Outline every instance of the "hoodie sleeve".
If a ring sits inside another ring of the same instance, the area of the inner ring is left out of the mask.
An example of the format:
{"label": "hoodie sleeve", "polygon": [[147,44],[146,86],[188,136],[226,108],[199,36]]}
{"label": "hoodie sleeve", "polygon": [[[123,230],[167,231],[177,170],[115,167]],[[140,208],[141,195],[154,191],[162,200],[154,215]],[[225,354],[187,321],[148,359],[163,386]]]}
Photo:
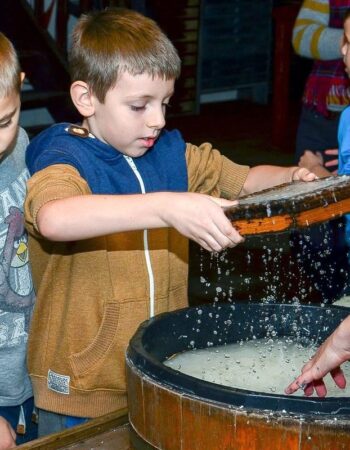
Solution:
{"label": "hoodie sleeve", "polygon": [[249,167],[237,164],[225,157],[209,143],[203,143],[198,147],[192,144],[187,144],[186,149],[186,157],[188,172],[188,187],[190,192],[197,192],[227,199],[233,199],[238,197],[241,191],[249,171]]}
{"label": "hoodie sleeve", "polygon": [[92,194],[85,180],[80,176],[78,171],[69,165],[60,164],[51,166],[37,172],[28,180],[27,187],[27,194],[25,204],[25,214],[26,226],[29,232],[37,236],[42,236],[38,233],[37,222],[37,216],[38,212],[42,206],[51,201],[70,197],[74,196]]}

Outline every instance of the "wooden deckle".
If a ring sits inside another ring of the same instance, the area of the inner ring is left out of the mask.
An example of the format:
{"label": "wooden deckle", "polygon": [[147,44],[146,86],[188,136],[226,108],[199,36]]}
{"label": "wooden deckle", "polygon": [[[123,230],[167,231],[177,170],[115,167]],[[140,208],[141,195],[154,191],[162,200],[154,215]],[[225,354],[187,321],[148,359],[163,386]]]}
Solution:
{"label": "wooden deckle", "polygon": [[240,198],[238,206],[225,209],[225,213],[242,235],[249,235],[279,232],[295,228],[304,228],[316,223],[320,223],[340,217],[345,214],[350,212],[350,176],[343,175],[341,176],[333,176],[316,180],[311,182],[293,182],[284,184]]}

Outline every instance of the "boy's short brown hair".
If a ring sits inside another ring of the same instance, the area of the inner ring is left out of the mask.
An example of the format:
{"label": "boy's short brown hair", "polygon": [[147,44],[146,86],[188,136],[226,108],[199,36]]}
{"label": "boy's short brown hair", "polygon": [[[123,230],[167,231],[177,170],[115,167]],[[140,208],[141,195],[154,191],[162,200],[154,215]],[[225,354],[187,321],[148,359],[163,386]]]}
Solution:
{"label": "boy's short brown hair", "polygon": [[19,93],[21,89],[21,71],[19,62],[17,54],[15,48],[9,40],[4,34],[0,32],[0,98],[6,97],[14,91]]}
{"label": "boy's short brown hair", "polygon": [[176,50],[171,42],[154,21],[134,11],[122,8],[108,8],[102,11],[92,12],[80,17],[73,31],[71,48],[69,58],[72,82],[79,80],[86,82],[99,101],[103,103],[107,91],[115,85],[119,75],[125,71],[133,75],[147,73],[154,77],[159,76],[166,79],[177,79],[180,73],[181,62]]}
{"label": "boy's short brown hair", "polygon": [[348,8],[345,12],[343,20],[343,22],[344,24],[346,20],[347,21],[350,17],[350,8]]}

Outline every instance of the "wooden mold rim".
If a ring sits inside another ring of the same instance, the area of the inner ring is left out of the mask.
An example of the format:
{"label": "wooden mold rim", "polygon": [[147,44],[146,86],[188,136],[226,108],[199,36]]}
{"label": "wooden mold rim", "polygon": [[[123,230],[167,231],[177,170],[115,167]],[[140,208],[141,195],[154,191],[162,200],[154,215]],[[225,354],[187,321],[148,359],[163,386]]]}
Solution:
{"label": "wooden mold rim", "polygon": [[[225,213],[237,230],[243,235],[250,235],[280,232],[296,228],[303,228],[315,224],[338,218],[345,214],[350,212],[350,176],[344,175],[319,179],[309,182],[298,181],[287,183],[246,196],[240,198],[238,206],[225,208]],[[305,187],[305,192],[298,193],[298,189]],[[288,191],[290,195],[286,198]]]}

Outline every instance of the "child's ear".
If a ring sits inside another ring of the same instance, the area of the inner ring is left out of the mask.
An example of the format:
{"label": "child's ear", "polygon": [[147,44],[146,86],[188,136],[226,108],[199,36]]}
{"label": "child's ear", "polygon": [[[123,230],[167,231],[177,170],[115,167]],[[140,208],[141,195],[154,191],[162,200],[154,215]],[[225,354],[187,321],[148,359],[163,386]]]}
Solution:
{"label": "child's ear", "polygon": [[22,72],[20,74],[21,85],[22,84],[25,78],[25,74],[26,73]]}
{"label": "child's ear", "polygon": [[75,106],[79,112],[83,117],[91,117],[94,113],[94,107],[90,91],[88,86],[85,82],[81,81],[76,81],[71,84],[70,92],[72,100]]}

